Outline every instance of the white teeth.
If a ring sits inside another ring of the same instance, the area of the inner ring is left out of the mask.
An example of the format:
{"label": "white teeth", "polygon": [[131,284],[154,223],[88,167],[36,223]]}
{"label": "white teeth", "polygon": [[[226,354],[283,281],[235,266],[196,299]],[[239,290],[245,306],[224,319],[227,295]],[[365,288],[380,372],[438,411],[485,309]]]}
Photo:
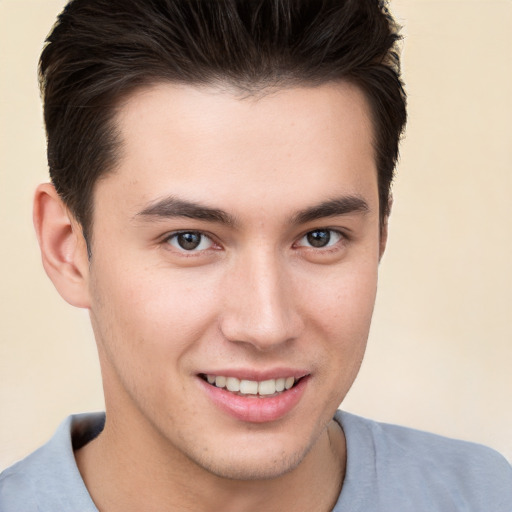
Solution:
{"label": "white teeth", "polygon": [[247,395],[254,395],[267,396],[284,391],[285,389],[288,390],[295,384],[295,377],[284,377],[276,379],[270,379],[263,381],[259,381],[241,380],[235,377],[216,376],[209,374],[206,376],[207,382],[220,388],[225,388],[231,392]]}
{"label": "white teeth", "polygon": [[269,379],[271,380],[261,381],[258,386],[258,393],[261,395],[271,395],[275,393],[276,391],[276,383],[275,379]]}
{"label": "white teeth", "polygon": [[226,377],[220,376],[216,376],[215,379],[215,386],[221,388],[226,386]]}
{"label": "white teeth", "polygon": [[237,392],[240,391],[240,380],[236,378],[232,377],[228,377],[226,380],[226,387],[229,391],[233,392]]}
{"label": "white teeth", "polygon": [[254,395],[258,394],[258,382],[254,381],[245,380],[241,380],[240,383],[240,393],[245,394],[250,394]]}
{"label": "white teeth", "polygon": [[288,390],[294,385],[295,379],[292,377],[287,377],[285,383],[285,389]]}

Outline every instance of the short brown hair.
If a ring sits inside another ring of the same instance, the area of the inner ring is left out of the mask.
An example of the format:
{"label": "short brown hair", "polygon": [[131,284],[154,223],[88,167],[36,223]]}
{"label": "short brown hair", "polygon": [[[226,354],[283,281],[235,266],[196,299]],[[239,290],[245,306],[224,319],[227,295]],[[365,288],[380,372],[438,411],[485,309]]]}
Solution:
{"label": "short brown hair", "polygon": [[384,2],[377,0],[72,0],[65,7],[48,37],[40,59],[39,73],[48,143],[47,150],[51,180],[66,204],[82,226],[86,239],[91,226],[94,185],[100,177],[114,168],[120,141],[114,124],[115,108],[121,97],[142,86],[162,81],[196,84],[224,83],[250,93],[269,87],[284,87],[298,84],[315,85],[338,80],[350,81],[360,87],[369,102],[373,118],[381,220],[388,215],[389,192],[398,155],[399,140],[406,121],[406,100],[400,76],[397,42],[400,38],[397,27]]}

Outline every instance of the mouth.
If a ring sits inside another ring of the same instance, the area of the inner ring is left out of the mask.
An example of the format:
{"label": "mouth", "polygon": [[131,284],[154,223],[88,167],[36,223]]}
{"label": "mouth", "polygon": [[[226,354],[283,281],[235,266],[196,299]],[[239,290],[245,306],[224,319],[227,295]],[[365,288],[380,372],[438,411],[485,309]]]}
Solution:
{"label": "mouth", "polygon": [[284,376],[274,379],[269,379],[260,381],[241,379],[235,377],[209,374],[200,374],[199,376],[210,385],[217,388],[224,389],[236,395],[245,397],[268,398],[280,395],[284,392],[289,390],[296,386],[304,377],[297,378],[293,376]]}
{"label": "mouth", "polygon": [[220,370],[218,374],[203,373],[197,374],[198,380],[209,399],[219,410],[238,421],[246,423],[271,423],[283,419],[289,415],[299,403],[306,392],[309,385],[311,375],[307,372],[299,372],[283,369],[282,373],[274,370],[271,375],[265,373],[258,375],[249,371],[241,371],[237,374],[232,371],[226,372]]}

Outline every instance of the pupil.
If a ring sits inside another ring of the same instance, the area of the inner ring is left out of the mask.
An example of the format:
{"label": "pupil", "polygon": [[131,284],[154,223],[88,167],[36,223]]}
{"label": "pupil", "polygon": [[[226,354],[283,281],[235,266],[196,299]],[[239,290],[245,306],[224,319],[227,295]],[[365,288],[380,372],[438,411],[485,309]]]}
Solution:
{"label": "pupil", "polygon": [[188,250],[192,250],[196,248],[200,245],[201,239],[201,235],[197,233],[190,232],[186,233],[182,233],[178,235],[178,243],[181,248]]}
{"label": "pupil", "polygon": [[314,247],[325,247],[329,243],[330,239],[330,232],[327,230],[317,230],[311,232],[307,234],[307,239],[309,244]]}

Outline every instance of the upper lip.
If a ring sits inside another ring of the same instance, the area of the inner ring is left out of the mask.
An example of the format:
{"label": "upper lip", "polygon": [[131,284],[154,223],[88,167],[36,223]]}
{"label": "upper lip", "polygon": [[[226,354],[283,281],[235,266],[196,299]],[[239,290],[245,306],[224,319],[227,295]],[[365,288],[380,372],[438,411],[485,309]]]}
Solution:
{"label": "upper lip", "polygon": [[199,375],[209,375],[230,377],[234,377],[240,380],[261,381],[286,377],[293,377],[297,380],[311,373],[306,369],[281,367],[279,368],[275,368],[263,370],[250,369],[246,368],[211,369],[199,372]]}

